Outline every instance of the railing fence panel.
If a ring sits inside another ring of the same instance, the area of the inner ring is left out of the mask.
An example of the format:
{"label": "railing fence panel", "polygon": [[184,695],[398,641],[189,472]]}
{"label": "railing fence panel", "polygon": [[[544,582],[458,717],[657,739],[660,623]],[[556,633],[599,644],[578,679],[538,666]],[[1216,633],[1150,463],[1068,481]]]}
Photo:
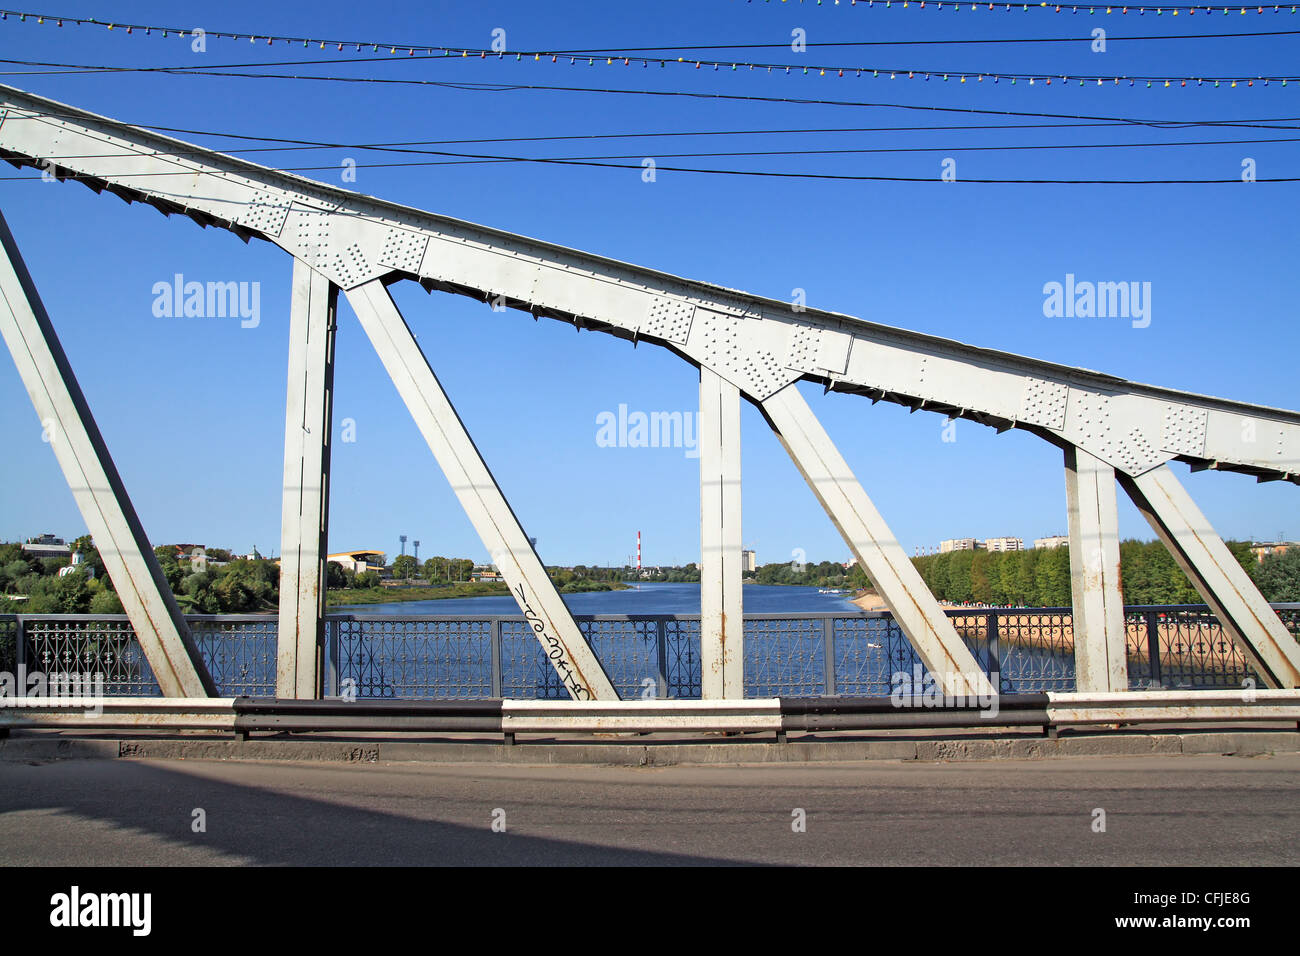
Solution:
{"label": "railing fence panel", "polygon": [[[567,694],[526,621],[521,616],[414,616],[331,614],[326,621],[323,684],[326,695],[365,698],[564,698]],[[930,680],[924,666],[890,614],[884,611],[807,614],[757,614],[745,616],[745,696],[885,696]],[[159,689],[126,615],[0,615],[0,672],[103,676],[105,694],[116,696],[158,696]],[[1201,606],[1134,606],[1126,609],[1130,688],[1182,689],[1264,686],[1207,607]],[[577,617],[580,627],[622,698],[699,698],[701,691],[700,622],[698,615],[598,615]],[[1003,693],[1074,690],[1075,680],[1072,616],[1070,608],[960,608],[946,611],[983,671],[996,674]],[[277,621],[275,615],[194,615],[187,618],[199,649],[222,696],[274,697]],[[1300,640],[1300,605],[1273,605],[1289,631]]]}

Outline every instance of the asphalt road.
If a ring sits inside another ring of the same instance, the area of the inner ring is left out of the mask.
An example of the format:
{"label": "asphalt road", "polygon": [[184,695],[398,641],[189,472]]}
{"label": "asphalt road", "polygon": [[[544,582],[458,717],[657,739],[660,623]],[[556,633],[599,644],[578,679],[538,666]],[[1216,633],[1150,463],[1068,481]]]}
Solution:
{"label": "asphalt road", "polygon": [[[507,864],[1014,864],[1273,865],[1300,864],[1300,754],[1270,756],[1154,756],[938,764],[876,762],[774,766],[634,768],[212,761],[114,760],[0,762],[0,863],[10,866],[56,865]],[[1096,809],[1105,810],[1105,832],[1093,832]],[[202,809],[207,832],[194,832],[195,810]],[[496,810],[503,811],[505,833],[492,830]],[[797,810],[803,810],[807,829],[796,833]]]}

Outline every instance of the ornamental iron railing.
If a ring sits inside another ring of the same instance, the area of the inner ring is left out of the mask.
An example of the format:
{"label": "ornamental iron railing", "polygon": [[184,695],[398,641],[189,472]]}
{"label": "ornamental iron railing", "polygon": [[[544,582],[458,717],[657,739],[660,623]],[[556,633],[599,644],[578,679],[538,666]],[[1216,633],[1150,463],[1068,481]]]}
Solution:
{"label": "ornamental iron railing", "polygon": [[[522,616],[408,616],[342,613],[329,615],[324,625],[324,695],[398,699],[561,698],[567,695]],[[923,664],[889,612],[745,615],[745,696],[883,696],[929,679]],[[159,688],[126,615],[0,615],[0,672],[102,677],[107,696],[158,696]],[[1205,689],[1264,685],[1206,606],[1134,606],[1125,609],[1130,688]],[[1071,608],[960,607],[945,610],[984,673],[997,675],[1001,692],[1068,691],[1076,688]],[[699,698],[701,691],[700,620],[698,615],[581,615],[575,620],[622,698]],[[277,618],[273,615],[193,615],[186,620],[221,696],[275,696]],[[1300,604],[1274,604],[1287,629],[1300,640]]]}

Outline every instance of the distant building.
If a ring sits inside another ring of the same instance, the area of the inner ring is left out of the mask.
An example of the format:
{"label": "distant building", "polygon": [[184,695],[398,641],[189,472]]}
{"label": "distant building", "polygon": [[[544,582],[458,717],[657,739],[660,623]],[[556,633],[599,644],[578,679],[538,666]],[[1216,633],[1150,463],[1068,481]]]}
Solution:
{"label": "distant building", "polygon": [[72,554],[70,547],[63,539],[47,533],[21,546],[23,552],[41,558],[49,558],[68,557]]}
{"label": "distant building", "polygon": [[998,537],[986,539],[984,542],[985,549],[991,552],[999,552],[1020,551],[1024,550],[1022,539],[1017,537]]}
{"label": "distant building", "polygon": [[1069,542],[1068,535],[1054,535],[1034,540],[1034,548],[1051,549],[1068,546]]}
{"label": "distant building", "polygon": [[1268,557],[1275,554],[1283,554],[1292,548],[1300,548],[1300,543],[1296,542],[1265,542],[1251,544],[1251,551],[1255,555],[1257,562],[1261,563]]}
{"label": "distant building", "polygon": [[971,538],[964,538],[960,539],[951,539],[940,542],[939,553],[947,553],[955,551],[976,550],[984,547],[977,539]]}
{"label": "distant building", "polygon": [[370,570],[378,572],[385,570],[385,553],[377,550],[363,549],[327,555],[327,562],[337,562],[345,571],[350,570],[357,574]]}
{"label": "distant building", "polygon": [[482,582],[492,583],[502,581],[503,579],[500,573],[495,567],[489,566],[479,566],[474,568],[471,574],[471,582]]}
{"label": "distant building", "polygon": [[741,554],[742,564],[742,572],[751,572],[756,571],[756,552],[753,550],[742,550]]}

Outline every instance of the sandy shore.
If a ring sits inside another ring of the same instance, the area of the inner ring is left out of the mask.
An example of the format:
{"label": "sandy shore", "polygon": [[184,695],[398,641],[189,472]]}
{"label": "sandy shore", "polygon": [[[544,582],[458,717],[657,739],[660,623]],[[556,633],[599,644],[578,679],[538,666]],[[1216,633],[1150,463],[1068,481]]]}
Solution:
{"label": "sandy shore", "polygon": [[[1229,670],[1235,673],[1247,674],[1249,665],[1239,649],[1233,647],[1217,622],[1183,621],[1172,618],[1158,623],[1157,632],[1163,667],[1197,667],[1212,672]],[[1004,645],[1038,647],[1060,655],[1072,655],[1074,650],[1073,631],[1068,615],[1038,613],[1032,608],[998,609],[970,608],[970,616],[958,614],[951,618],[960,636],[980,640],[987,638],[987,620],[981,616],[989,610],[997,610],[999,615],[998,640]],[[1145,662],[1149,658],[1147,622],[1129,619],[1126,623],[1127,656],[1132,661]],[[865,612],[886,610],[884,601],[877,593],[867,592],[852,599],[852,603]]]}
{"label": "sandy shore", "polygon": [[885,603],[881,596],[873,592],[868,592],[852,599],[852,603],[861,610],[866,611],[879,611],[887,609]]}

